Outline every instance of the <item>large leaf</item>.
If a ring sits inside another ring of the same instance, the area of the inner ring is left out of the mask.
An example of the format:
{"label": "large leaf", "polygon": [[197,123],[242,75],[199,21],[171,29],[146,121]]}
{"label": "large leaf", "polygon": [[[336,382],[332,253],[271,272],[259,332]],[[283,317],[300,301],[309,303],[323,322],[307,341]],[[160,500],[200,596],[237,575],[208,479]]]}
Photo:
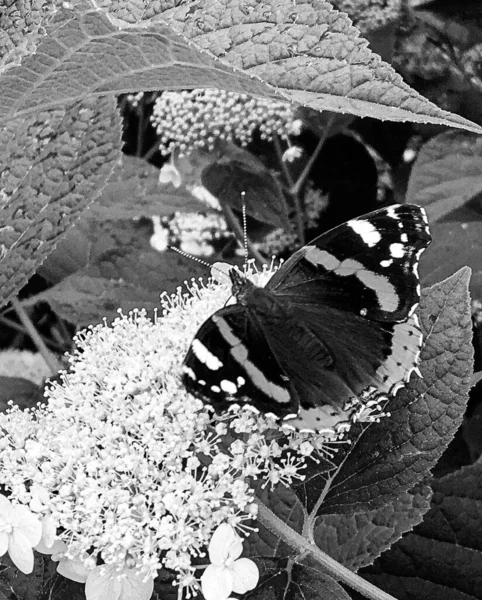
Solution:
{"label": "large leaf", "polygon": [[[331,458],[336,468],[327,471],[327,465],[312,464],[307,470],[306,479],[292,490],[263,491],[257,495],[264,504],[259,532],[250,538],[250,556],[264,556],[263,568],[274,558],[270,577],[262,580],[263,590],[282,589],[298,595],[301,586],[289,587],[292,580],[302,581],[309,577],[308,565],[296,563],[296,543],[290,544],[299,534],[349,569],[354,570],[369,564],[422,520],[430,505],[431,489],[423,482],[451,440],[462,419],[467,400],[472,363],[470,304],[467,290],[470,271],[465,268],[445,281],[423,291],[419,314],[425,339],[421,357],[420,369],[424,378],[413,375],[407,387],[399,392],[389,403],[390,416],[359,430],[358,435],[351,436],[351,444]],[[337,591],[333,587],[325,598],[335,598]],[[289,558],[286,563],[279,562],[280,558]]]}
{"label": "large leaf", "polygon": [[482,192],[482,137],[461,132],[446,132],[436,136],[423,146],[413,166],[407,191],[406,200],[425,207],[431,224],[442,219],[446,215],[459,208]]}
{"label": "large leaf", "polygon": [[395,594],[399,600],[444,600],[448,598],[455,600],[482,599],[482,538],[480,534],[482,530],[482,464],[480,461],[473,465],[463,468],[458,472],[433,483],[434,492],[431,511],[425,517],[424,522],[387,552],[381,556],[374,566],[366,570],[364,576],[387,592]]}
{"label": "large leaf", "polygon": [[[419,311],[419,316],[424,336],[420,368],[423,377],[412,374],[409,384],[390,401],[387,408],[391,416],[369,426],[344,454],[339,454],[340,466],[329,482],[329,489],[319,510],[320,514],[350,515],[379,508],[392,502],[428,474],[451,440],[462,420],[468,397],[469,382],[473,371],[472,331],[470,313],[470,303],[467,291],[470,273],[470,269],[463,269],[446,280],[423,291]],[[327,480],[325,474],[315,474],[300,486],[300,493],[308,510],[312,510]]]}
{"label": "large leaf", "polygon": [[21,66],[11,68],[0,76],[0,120],[90,96],[131,91],[205,87],[215,87],[263,96],[282,97],[318,109],[398,121],[403,120],[456,126],[479,132],[481,128],[458,116],[439,109],[409,87],[395,71],[370,50],[346,15],[333,9],[330,4],[321,0],[311,0],[295,6],[291,0],[272,0],[264,3],[233,0],[192,0],[171,8],[171,2],[148,4],[149,16],[154,18],[148,25],[121,28],[121,22],[98,10],[60,9],[45,26],[46,36],[34,54],[25,58]]}
{"label": "large leaf", "polygon": [[150,312],[160,307],[159,297],[162,292],[174,293],[180,282],[206,273],[206,268],[173,252],[158,252],[150,246],[149,239],[152,232],[146,228],[137,225],[132,221],[114,221],[83,219],[61,244],[41,273],[59,282],[51,288],[33,297],[29,301],[47,300],[61,316],[82,327],[101,322],[103,317],[112,322],[120,308],[126,313],[134,308],[143,307]]}
{"label": "large leaf", "polygon": [[433,238],[433,242],[421,257],[420,271],[422,275],[422,281],[424,285],[430,285],[465,265],[471,267],[473,271],[471,281],[470,289],[475,298],[482,298],[482,194],[478,197],[466,205],[445,216],[442,220],[431,225],[431,230]]}
{"label": "large leaf", "polygon": [[26,283],[63,235],[102,190],[114,166],[120,142],[120,125],[113,100],[108,98],[95,101],[87,100],[67,108],[46,111],[25,119],[16,119],[0,130],[0,304],[5,303]]}
{"label": "large leaf", "polygon": [[209,207],[194,197],[183,187],[177,189],[172,186],[159,183],[159,169],[149,164],[144,159],[123,155],[114,170],[97,201],[93,203],[85,217],[90,218],[113,220],[122,219],[134,219],[144,216],[169,216],[177,211],[192,212],[207,212]]}

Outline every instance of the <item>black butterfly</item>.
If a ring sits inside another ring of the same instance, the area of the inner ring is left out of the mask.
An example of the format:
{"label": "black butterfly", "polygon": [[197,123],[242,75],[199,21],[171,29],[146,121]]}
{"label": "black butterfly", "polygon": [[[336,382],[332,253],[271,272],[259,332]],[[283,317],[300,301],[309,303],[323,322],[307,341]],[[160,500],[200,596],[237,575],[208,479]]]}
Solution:
{"label": "black butterfly", "polygon": [[188,390],[221,412],[233,404],[245,404],[261,412],[271,414],[298,429],[318,430],[326,427],[326,419],[341,413],[345,403],[371,385],[383,393],[393,393],[406,382],[417,364],[422,342],[422,337],[415,311],[420,299],[420,287],[417,269],[420,256],[431,240],[424,210],[414,205],[395,205],[347,222],[323,234],[293,254],[270,279],[265,287],[258,287],[233,267],[229,273],[237,303],[218,310],[205,321],[196,334],[183,364],[183,382]]}

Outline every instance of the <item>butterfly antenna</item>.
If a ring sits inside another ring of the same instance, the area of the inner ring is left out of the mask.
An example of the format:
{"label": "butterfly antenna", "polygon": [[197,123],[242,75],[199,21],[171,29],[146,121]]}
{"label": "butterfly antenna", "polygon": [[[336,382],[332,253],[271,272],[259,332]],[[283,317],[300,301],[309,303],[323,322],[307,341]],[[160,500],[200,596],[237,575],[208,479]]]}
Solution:
{"label": "butterfly antenna", "polygon": [[245,253],[244,262],[244,269],[246,270],[248,263],[248,248],[247,225],[246,205],[245,196],[245,191],[241,191],[242,199],[242,206],[243,228],[243,233],[244,255]]}
{"label": "butterfly antenna", "polygon": [[211,268],[212,265],[205,261],[197,257],[183,251],[176,247],[172,246],[168,246],[168,250],[173,251],[183,256],[201,264],[205,266],[206,267]]}
{"label": "butterfly antenna", "polygon": [[172,246],[168,246],[167,250],[173,251],[189,259],[199,263],[208,268],[212,271],[216,271],[220,273],[224,276],[226,276],[226,272],[222,269],[216,266],[216,264],[211,264],[197,257],[183,251],[176,247]]}

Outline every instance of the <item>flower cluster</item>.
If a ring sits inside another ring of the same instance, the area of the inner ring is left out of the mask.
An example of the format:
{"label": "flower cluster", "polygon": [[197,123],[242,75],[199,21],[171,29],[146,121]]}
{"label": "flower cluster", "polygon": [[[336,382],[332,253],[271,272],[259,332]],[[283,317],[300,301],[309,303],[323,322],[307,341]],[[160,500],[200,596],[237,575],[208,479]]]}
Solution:
{"label": "flower cluster", "polygon": [[[255,587],[258,573],[252,562],[241,558],[241,535],[249,533],[257,513],[252,480],[264,479],[267,485],[292,485],[296,479],[302,479],[306,457],[323,450],[323,441],[340,439],[337,423],[314,439],[311,434],[283,433],[273,418],[240,409],[216,417],[200,401],[190,396],[180,383],[179,370],[189,342],[204,319],[225,304],[231,293],[230,284],[209,282],[205,285],[193,281],[186,292],[179,288],[177,295],[161,297],[164,316],[150,320],[142,310],[117,318],[110,327],[105,324],[92,327],[76,336],[77,349],[70,359],[70,368],[60,384],[53,384],[47,393],[48,403],[23,412],[12,406],[5,414],[0,414],[0,482],[10,498],[0,495],[0,556],[8,552],[18,567],[28,573],[33,568],[32,547],[58,561],[58,572],[76,581],[85,582],[87,598],[97,598],[99,589],[122,600],[133,598],[147,600],[152,593],[153,581],[160,569],[170,569],[183,597],[202,588],[207,600],[225,600],[232,591],[241,593]],[[347,409],[346,418],[369,421],[379,410],[365,404]],[[250,275],[262,286],[274,271],[267,269]],[[218,574],[223,580],[223,592],[215,593]],[[208,549],[213,569],[202,564]]]}
{"label": "flower cluster", "polygon": [[[196,569],[215,530],[225,523],[242,533],[251,530],[245,522],[256,517],[252,477],[290,484],[303,473],[302,454],[294,443],[292,451],[266,432],[277,428],[274,421],[246,410],[228,416],[214,417],[180,385],[179,370],[186,348],[199,324],[231,294],[228,288],[210,283],[204,287],[193,282],[189,292],[163,297],[164,317],[150,320],[142,310],[118,318],[111,327],[105,324],[92,327],[77,336],[77,351],[71,356],[69,372],[47,391],[48,404],[23,412],[14,407],[0,417],[0,484],[4,486],[16,512],[28,507],[42,525],[43,536],[38,549],[52,554],[59,562],[59,572],[86,583],[87,591],[97,582],[134,579],[149,587],[160,568],[171,569],[185,592],[200,586]],[[24,547],[26,554],[38,541],[38,524]],[[10,508],[2,531],[11,532],[14,517]],[[7,551],[8,541],[0,539],[0,550]]]}
{"label": "flower cluster", "polygon": [[215,251],[214,243],[219,242],[226,244],[229,239],[233,237],[227,227],[225,219],[221,214],[213,213],[204,214],[196,213],[183,213],[177,212],[170,218],[163,219],[167,227],[168,226],[170,234],[170,245],[178,245],[182,251],[195,256],[211,256]]}
{"label": "flower cluster", "polygon": [[155,102],[151,120],[160,137],[160,150],[162,154],[167,155],[177,148],[180,156],[187,155],[194,149],[203,147],[213,150],[216,140],[232,141],[244,146],[249,143],[255,130],[259,130],[262,139],[271,139],[276,135],[285,140],[291,135],[299,133],[299,120],[295,118],[293,106],[289,103],[270,99],[256,98],[248,95],[214,89],[195,89],[191,91],[173,92],[164,92]]}

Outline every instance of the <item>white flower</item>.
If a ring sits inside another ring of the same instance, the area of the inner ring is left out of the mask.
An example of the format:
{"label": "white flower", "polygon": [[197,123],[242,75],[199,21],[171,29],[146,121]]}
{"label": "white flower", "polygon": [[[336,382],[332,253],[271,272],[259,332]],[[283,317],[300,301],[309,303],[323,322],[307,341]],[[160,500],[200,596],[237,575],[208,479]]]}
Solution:
{"label": "white flower", "polygon": [[10,501],[4,496],[0,494],[0,556],[2,556],[8,551],[10,558],[20,571],[27,574],[33,572],[34,558],[32,547],[40,542],[42,531],[42,526],[38,518],[27,508],[21,505],[12,505]]}
{"label": "white flower", "polygon": [[285,162],[292,162],[297,159],[301,157],[303,153],[303,149],[297,146],[291,146],[283,153],[282,160]]}
{"label": "white flower", "polygon": [[180,172],[172,162],[168,162],[161,167],[159,174],[159,183],[163,184],[167,184],[171,183],[175,188],[179,188],[181,184],[182,180]]}
{"label": "white flower", "polygon": [[209,546],[209,557],[212,564],[207,567],[201,578],[202,593],[207,600],[227,600],[232,592],[243,594],[255,588],[259,579],[259,573],[258,568],[254,562],[247,558],[239,558],[242,552],[242,541],[231,525],[224,523],[217,528],[212,537]]}
{"label": "white flower", "polygon": [[133,569],[125,568],[119,571],[112,567],[107,567],[103,565],[94,568],[89,574],[85,588],[86,600],[150,600],[153,590],[153,579],[150,577],[146,578],[144,573],[137,569]]}

